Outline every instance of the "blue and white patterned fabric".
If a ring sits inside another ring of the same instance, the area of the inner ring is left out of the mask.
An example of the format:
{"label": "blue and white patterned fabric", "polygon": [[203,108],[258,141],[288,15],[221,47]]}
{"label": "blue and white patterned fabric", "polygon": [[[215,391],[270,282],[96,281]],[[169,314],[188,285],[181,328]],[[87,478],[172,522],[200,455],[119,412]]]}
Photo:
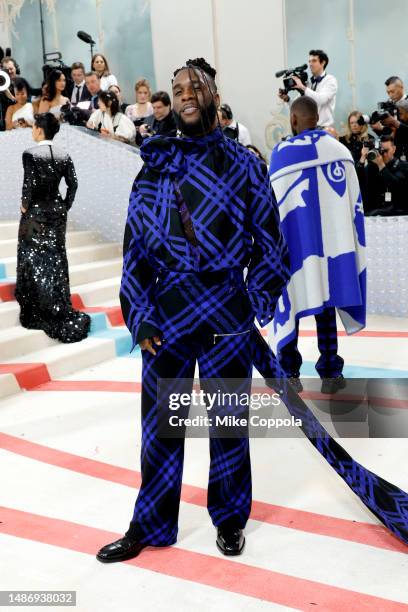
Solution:
{"label": "blue and white patterned fabric", "polygon": [[291,277],[278,302],[270,332],[270,343],[276,352],[294,338],[296,321],[302,317],[322,312],[326,307],[336,307],[348,335],[365,328],[366,314],[366,273],[364,219],[361,195],[352,157],[349,151],[323,129],[308,130],[275,146],[271,156],[270,180],[278,202],[282,231],[289,249]]}

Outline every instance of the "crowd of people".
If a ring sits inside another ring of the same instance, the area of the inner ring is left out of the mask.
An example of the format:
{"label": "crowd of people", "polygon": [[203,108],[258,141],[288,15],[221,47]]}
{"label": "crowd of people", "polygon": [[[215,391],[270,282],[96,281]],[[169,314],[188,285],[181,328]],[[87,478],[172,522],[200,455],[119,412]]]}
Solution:
{"label": "crowd of people", "polygon": [[[19,76],[20,70],[16,61],[10,56],[3,57],[1,68],[9,74],[11,82],[10,89],[1,95],[0,128],[8,130],[33,126],[35,113],[51,112],[60,120],[77,125],[82,125],[99,132],[105,137],[140,146],[145,138],[157,134],[175,137],[178,132],[169,94],[164,91],[153,92],[149,82],[146,78],[139,78],[135,84],[135,102],[127,104],[123,100],[122,91],[115,75],[111,72],[107,58],[98,52],[93,56],[89,72],[82,62],[74,62],[70,69],[68,78],[62,67],[49,70],[40,90],[33,90],[26,80]],[[234,120],[231,108],[225,103],[219,109],[219,121],[226,134],[246,146],[252,144],[248,128]]]}
{"label": "crowd of people", "polygon": [[[123,99],[122,91],[115,75],[111,72],[107,58],[99,52],[92,59],[89,72],[81,62],[73,62],[69,74],[62,69],[50,69],[40,90],[32,89],[26,79],[22,78],[16,60],[9,56],[3,58],[1,66],[10,76],[11,84],[8,90],[0,94],[0,129],[10,130],[33,125],[35,113],[51,112],[60,120],[98,131],[103,137],[141,146],[144,140],[152,135],[175,136],[178,128],[169,94],[164,91],[153,92],[147,79],[141,78],[135,82],[135,102],[127,104]],[[323,50],[313,49],[309,53],[310,80],[306,81],[294,73],[291,90],[279,89],[279,96],[286,103],[291,104],[290,94],[310,97],[317,103],[319,114],[319,125],[349,149],[353,156],[358,176],[366,215],[397,215],[408,214],[408,207],[403,194],[408,184],[408,99],[402,79],[392,75],[385,83],[388,101],[382,104],[385,109],[368,116],[357,110],[349,114],[344,134],[339,135],[335,127],[334,115],[338,85],[336,78],[327,72],[328,56]],[[263,160],[262,154],[252,143],[248,128],[235,119],[231,107],[225,102],[218,107],[218,122],[226,136],[241,143]]]}
{"label": "crowd of people", "polygon": [[345,133],[340,136],[335,127],[334,115],[338,86],[337,79],[326,71],[329,60],[328,55],[322,50],[311,49],[309,53],[309,68],[312,76],[309,82],[303,82],[299,75],[294,74],[291,90],[279,89],[279,97],[286,103],[290,102],[289,91],[294,91],[296,96],[301,95],[312,98],[317,103],[319,115],[319,125],[348,148],[354,159],[360,186],[365,216],[379,215],[384,216],[404,215],[408,214],[408,205],[405,195],[408,184],[408,96],[405,92],[403,80],[398,76],[390,76],[385,82],[387,101],[378,103],[378,109],[369,116],[356,109],[348,115]]}

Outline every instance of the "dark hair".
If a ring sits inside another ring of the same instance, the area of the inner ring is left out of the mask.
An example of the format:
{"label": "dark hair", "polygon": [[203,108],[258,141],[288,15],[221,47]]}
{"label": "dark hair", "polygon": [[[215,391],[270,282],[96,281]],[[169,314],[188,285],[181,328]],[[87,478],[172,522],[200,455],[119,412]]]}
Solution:
{"label": "dark hair", "polygon": [[25,89],[27,93],[27,95],[29,95],[31,89],[28,83],[24,78],[20,77],[16,77],[16,78],[13,83],[14,90],[17,91],[22,91]]}
{"label": "dark hair", "polygon": [[291,112],[296,112],[298,108],[303,115],[311,117],[318,116],[318,108],[317,104],[313,98],[306,96],[300,96],[295,98],[290,108]]}
{"label": "dark hair", "polygon": [[391,135],[385,135],[380,137],[380,142],[382,143],[386,142],[390,142],[393,146],[395,144],[394,137]]}
{"label": "dark hair", "polygon": [[167,92],[163,91],[157,91],[152,95],[151,99],[151,103],[158,102],[158,101],[162,102],[164,106],[169,107],[167,106],[171,106],[171,101],[169,96]]}
{"label": "dark hair", "polygon": [[71,72],[72,70],[81,69],[85,74],[85,68],[83,63],[78,61],[79,62],[74,62],[71,67]]}
{"label": "dark hair", "polygon": [[18,64],[15,59],[10,56],[4,56],[2,60],[2,65],[3,67],[6,62],[10,62],[11,61],[14,65],[16,70],[16,74],[19,75],[20,75],[20,68]]}
{"label": "dark hair", "polygon": [[51,101],[55,98],[56,94],[56,81],[58,81],[61,76],[65,76],[63,72],[59,69],[55,69],[51,71],[46,80],[47,93],[45,97],[46,100]]}
{"label": "dark hair", "polygon": [[100,79],[99,75],[94,71],[89,71],[85,73],[85,78],[88,77],[95,76],[99,79]]}
{"label": "dark hair", "polygon": [[103,54],[99,53],[97,53],[92,56],[91,65],[91,70],[94,71],[95,71],[94,66],[94,62],[97,57],[101,57],[103,60],[105,64],[105,69],[103,73],[103,76],[108,76],[110,73],[111,75],[108,63],[106,58]]}
{"label": "dark hair", "polygon": [[262,161],[266,164],[267,163],[265,158],[260,151],[255,145],[249,144],[250,145],[246,145],[246,148],[251,151]]}
{"label": "dark hair", "polygon": [[222,104],[220,107],[220,109],[222,116],[224,120],[232,120],[233,118],[233,113],[231,107],[227,104]]}
{"label": "dark hair", "polygon": [[320,62],[324,62],[324,68],[326,68],[329,62],[329,59],[326,53],[322,50],[319,49],[315,50],[313,49],[309,51],[309,55],[312,56],[316,56],[318,57]]}
{"label": "dark hair", "polygon": [[217,87],[215,82],[216,70],[203,58],[196,58],[192,60],[191,59],[187,60],[185,65],[175,70],[173,74],[173,80],[181,70],[191,68],[195,68],[205,73],[205,75],[209,78],[211,85],[212,93],[217,93]]}
{"label": "dark hair", "polygon": [[108,91],[101,91],[98,95],[98,100],[101,100],[105,105],[105,106],[110,108],[111,115],[113,117],[119,112],[120,108],[119,100],[114,92]]}
{"label": "dark hair", "polygon": [[397,83],[398,81],[402,83],[402,79],[399,77],[394,75],[386,79],[385,83],[384,83],[387,88],[390,85]]}
{"label": "dark hair", "polygon": [[46,113],[36,114],[34,115],[35,125],[37,127],[43,129],[46,140],[52,140],[58,132],[60,128],[60,125],[58,120],[53,113],[47,112]]}

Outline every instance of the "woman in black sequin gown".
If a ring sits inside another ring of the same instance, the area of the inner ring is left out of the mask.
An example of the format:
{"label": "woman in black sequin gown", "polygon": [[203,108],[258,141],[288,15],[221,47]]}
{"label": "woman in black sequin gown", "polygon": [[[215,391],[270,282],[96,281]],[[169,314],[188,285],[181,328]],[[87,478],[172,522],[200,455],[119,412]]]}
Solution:
{"label": "woman in black sequin gown", "polygon": [[[37,144],[23,152],[24,178],[21,209],[22,214],[19,228],[17,262],[17,275],[15,296],[20,306],[20,321],[23,327],[30,329],[42,329],[49,336],[65,343],[77,342],[87,337],[90,326],[90,317],[85,313],[73,309],[71,305],[68,266],[65,243],[67,212],[72,205],[77,188],[77,180],[73,162],[67,153],[52,144],[52,140],[59,129],[59,122],[52,113],[36,114],[33,129],[33,137]],[[67,192],[64,200],[59,192],[59,186],[62,176],[67,184]]]}

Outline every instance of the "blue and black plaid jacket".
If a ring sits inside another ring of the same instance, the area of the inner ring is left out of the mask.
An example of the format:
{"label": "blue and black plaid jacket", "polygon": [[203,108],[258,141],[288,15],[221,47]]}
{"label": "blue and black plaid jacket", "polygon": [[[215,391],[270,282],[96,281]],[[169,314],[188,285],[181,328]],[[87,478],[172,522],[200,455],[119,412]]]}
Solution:
{"label": "blue and black plaid jacket", "polygon": [[[201,138],[173,138],[151,137],[141,146],[141,155],[145,164],[135,181],[131,192],[124,241],[124,259],[120,297],[125,321],[135,341],[141,323],[160,329],[161,325],[155,305],[154,292],[157,279],[161,272],[170,270],[182,273],[206,272],[247,268],[246,285],[255,314],[262,327],[273,318],[276,303],[289,277],[287,249],[280,230],[277,204],[270,186],[266,166],[254,155],[238,143],[223,136],[222,131],[218,129]],[[184,234],[173,182],[177,180],[190,213],[198,243],[199,258]],[[206,309],[206,303],[201,303],[199,308]]]}

